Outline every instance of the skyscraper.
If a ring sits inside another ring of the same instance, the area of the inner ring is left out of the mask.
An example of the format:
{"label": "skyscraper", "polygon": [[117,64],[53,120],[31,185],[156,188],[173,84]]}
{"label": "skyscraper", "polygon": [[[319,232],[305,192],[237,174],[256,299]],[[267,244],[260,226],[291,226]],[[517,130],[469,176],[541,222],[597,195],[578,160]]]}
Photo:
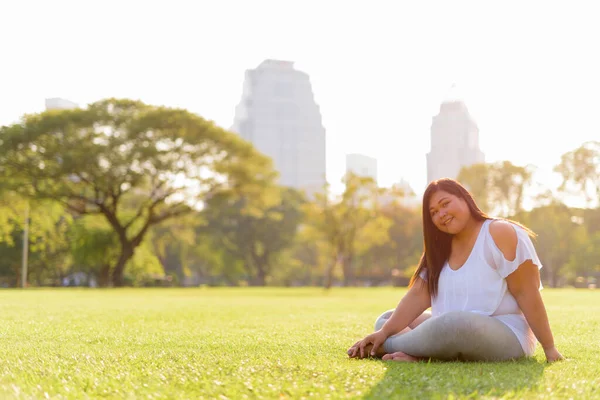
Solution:
{"label": "skyscraper", "polygon": [[462,167],[485,162],[485,157],[479,146],[479,130],[463,101],[455,98],[447,100],[442,103],[438,114],[433,117],[431,129],[431,149],[427,156],[427,176],[428,182],[445,177],[456,179]]}
{"label": "skyscraper", "polygon": [[346,173],[351,172],[359,176],[372,178],[377,183],[377,159],[365,155],[359,154],[347,154],[346,157]]}
{"label": "skyscraper", "polygon": [[279,184],[306,191],[310,195],[322,189],[326,181],[326,137],[319,106],[315,102],[309,77],[306,73],[295,69],[292,61],[265,60],[257,68],[246,70],[242,98],[235,111],[234,123],[231,129],[250,142],[260,151],[273,159],[274,165],[280,175]]}

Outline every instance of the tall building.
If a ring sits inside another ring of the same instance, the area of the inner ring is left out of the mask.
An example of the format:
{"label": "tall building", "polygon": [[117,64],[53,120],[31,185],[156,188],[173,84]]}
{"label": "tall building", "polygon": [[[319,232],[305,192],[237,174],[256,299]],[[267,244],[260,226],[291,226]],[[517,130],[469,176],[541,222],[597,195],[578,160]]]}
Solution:
{"label": "tall building", "polygon": [[45,106],[46,110],[71,109],[78,108],[78,104],[68,100],[60,98],[48,98],[46,99],[45,100]]}
{"label": "tall building", "polygon": [[262,153],[272,158],[279,175],[279,184],[306,191],[309,196],[322,189],[326,181],[326,137],[319,106],[315,102],[309,77],[306,73],[295,69],[292,61],[266,60],[256,68],[246,71],[242,98],[236,109],[232,130],[251,143]]}
{"label": "tall building", "polygon": [[351,172],[356,175],[373,178],[376,183],[377,181],[377,159],[360,154],[347,154],[346,157],[346,173]]}
{"label": "tall building", "polygon": [[431,128],[431,149],[427,156],[427,176],[428,182],[445,177],[456,179],[462,167],[485,162],[485,157],[479,146],[479,130],[463,101],[455,98],[443,102],[437,115],[433,117]]}

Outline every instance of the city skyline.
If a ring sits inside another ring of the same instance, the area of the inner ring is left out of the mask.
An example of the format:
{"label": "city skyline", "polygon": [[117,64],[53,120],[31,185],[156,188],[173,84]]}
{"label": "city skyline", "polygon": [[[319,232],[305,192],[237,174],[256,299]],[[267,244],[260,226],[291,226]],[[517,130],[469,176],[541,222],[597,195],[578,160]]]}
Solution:
{"label": "city skyline", "polygon": [[[226,128],[231,125],[245,70],[267,58],[295,60],[297,68],[309,72],[316,100],[323,112],[323,124],[327,132],[327,179],[339,190],[345,169],[345,154],[359,152],[377,157],[381,186],[388,186],[405,178],[419,195],[426,184],[426,154],[430,146],[431,122],[452,83],[456,83],[480,129],[480,147],[489,162],[507,160],[519,165],[533,164],[539,167],[534,179],[551,189],[559,183],[552,169],[562,154],[600,136],[600,123],[595,116],[600,106],[600,61],[592,50],[600,29],[594,20],[593,5],[577,4],[566,7],[542,2],[506,2],[497,7],[479,2],[438,2],[425,4],[382,2],[371,8],[349,3],[342,8],[331,3],[258,1],[251,4],[224,1],[208,5],[189,2],[172,2],[169,6],[137,1],[81,4],[75,1],[46,2],[25,0],[0,4],[0,14],[10,16],[0,27],[1,36],[12,40],[3,42],[2,56],[11,61],[0,66],[0,125],[15,123],[22,114],[43,111],[45,97],[62,97],[82,105],[108,97],[128,97],[149,103],[186,108]],[[196,16],[208,14],[212,17],[198,25]],[[311,20],[311,29],[305,29],[305,20]],[[356,22],[361,21],[363,29],[355,30]]]}

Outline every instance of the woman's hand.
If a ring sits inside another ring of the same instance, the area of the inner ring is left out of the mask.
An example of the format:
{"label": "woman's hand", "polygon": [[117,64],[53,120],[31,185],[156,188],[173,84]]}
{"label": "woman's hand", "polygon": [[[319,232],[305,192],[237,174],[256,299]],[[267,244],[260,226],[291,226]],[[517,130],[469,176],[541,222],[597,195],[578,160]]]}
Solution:
{"label": "woman's hand", "polygon": [[363,339],[355,343],[347,352],[350,358],[358,357],[360,358],[364,358],[367,356],[375,356],[380,347],[385,341],[387,339],[388,335],[381,330],[380,330],[367,336]]}
{"label": "woman's hand", "polygon": [[552,347],[548,349],[544,349],[545,354],[548,362],[550,363],[561,360],[564,360],[564,358],[561,354],[557,349],[555,346]]}

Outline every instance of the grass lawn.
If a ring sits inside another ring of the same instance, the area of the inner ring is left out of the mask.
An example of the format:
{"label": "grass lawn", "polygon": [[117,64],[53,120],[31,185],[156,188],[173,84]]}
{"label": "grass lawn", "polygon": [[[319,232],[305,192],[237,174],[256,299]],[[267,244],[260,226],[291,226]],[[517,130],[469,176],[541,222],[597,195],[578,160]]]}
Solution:
{"label": "grass lawn", "polygon": [[543,293],[558,347],[569,360],[547,366],[540,346],[534,359],[504,363],[398,363],[375,360],[349,360],[345,353],[347,348],[370,331],[377,315],[395,305],[403,293],[400,289],[333,289],[329,294],[320,289],[248,289],[237,289],[9,290],[0,291],[0,399],[24,398],[136,398],[145,399],[182,398],[231,399],[254,398],[459,398],[477,397],[500,398],[600,398],[600,291],[544,289]]}

